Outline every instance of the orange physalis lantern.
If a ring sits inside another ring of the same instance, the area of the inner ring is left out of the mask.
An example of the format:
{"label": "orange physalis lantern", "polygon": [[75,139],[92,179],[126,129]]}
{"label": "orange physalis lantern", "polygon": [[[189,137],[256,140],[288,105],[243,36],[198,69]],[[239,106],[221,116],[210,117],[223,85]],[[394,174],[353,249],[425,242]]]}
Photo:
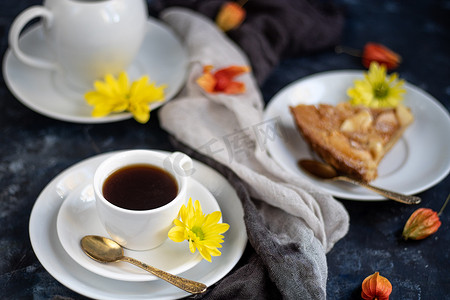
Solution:
{"label": "orange physalis lantern", "polygon": [[250,71],[250,68],[247,66],[231,66],[226,68],[220,69],[213,73],[211,72],[214,66],[208,65],[203,67],[203,75],[199,77],[196,81],[199,86],[204,90],[209,93],[213,93],[222,92],[228,94],[237,94],[245,92],[245,84],[234,80],[235,77]]}
{"label": "orange physalis lantern", "polygon": [[216,17],[216,24],[225,32],[238,27],[243,21],[246,15],[246,12],[241,5],[235,2],[225,2],[222,6],[218,13]]}
{"label": "orange physalis lantern", "polygon": [[386,66],[387,70],[391,70],[397,68],[401,61],[401,56],[394,52],[388,48],[380,44],[369,42],[364,47],[362,57],[362,64],[367,68],[369,68],[371,62],[375,61],[382,65]]}
{"label": "orange physalis lantern", "polygon": [[413,213],[407,221],[404,227],[402,235],[405,240],[409,239],[418,240],[423,239],[433,234],[437,231],[441,224],[438,214],[434,211],[428,208],[419,208]]}
{"label": "orange physalis lantern", "polygon": [[392,286],[388,279],[380,275],[379,276],[379,272],[375,272],[375,273],[365,278],[362,284],[362,288],[361,297],[365,300],[375,300],[373,299],[382,300],[388,300],[390,295],[392,291]]}

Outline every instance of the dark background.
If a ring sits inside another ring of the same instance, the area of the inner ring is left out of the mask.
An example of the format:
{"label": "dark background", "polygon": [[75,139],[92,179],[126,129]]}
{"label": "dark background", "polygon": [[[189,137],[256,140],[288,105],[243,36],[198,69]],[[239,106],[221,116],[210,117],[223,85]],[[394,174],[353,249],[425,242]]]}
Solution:
{"label": "dark background", "polygon": [[[149,123],[142,125],[133,120],[104,124],[75,124],[51,119],[36,113],[18,102],[7,88],[2,75],[0,82],[0,250],[0,299],[49,299],[61,297],[80,299],[85,298],[63,286],[47,273],[34,254],[28,237],[28,222],[33,204],[40,192],[52,178],[73,164],[94,155],[114,150],[138,148],[155,148],[165,150],[173,150],[168,138],[159,126],[157,113],[153,113]],[[422,241],[404,242],[400,237],[405,222],[417,206],[408,206],[392,202],[362,202],[342,200],[350,215],[350,231],[327,255],[329,268],[327,289],[328,299],[360,299],[361,283],[365,277],[377,271],[389,279],[393,286],[392,299],[450,299],[450,206],[441,216],[442,225],[436,234]],[[342,44],[360,50],[368,40],[381,43],[402,55],[403,61],[397,71],[406,81],[423,89],[437,99],[449,110],[450,104],[450,1],[374,1],[340,0],[336,2],[345,10],[346,18]],[[332,49],[311,55],[283,59],[261,87],[265,102],[269,101],[279,90],[291,82],[308,75],[323,71],[345,69],[363,69],[359,59],[345,54],[337,54]],[[1,0],[0,5],[0,53],[2,57],[8,46],[7,36],[12,20],[24,9],[42,1],[26,0]],[[448,175],[441,183],[418,195],[424,199],[420,206],[439,210],[450,191],[450,180]],[[249,246],[242,260],[246,260],[253,249]]]}

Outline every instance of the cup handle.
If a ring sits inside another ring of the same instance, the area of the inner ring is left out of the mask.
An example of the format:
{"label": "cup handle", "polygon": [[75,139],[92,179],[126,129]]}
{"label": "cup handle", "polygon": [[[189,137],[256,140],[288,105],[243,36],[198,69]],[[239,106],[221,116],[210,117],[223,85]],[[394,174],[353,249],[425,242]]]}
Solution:
{"label": "cup handle", "polygon": [[12,50],[16,57],[24,63],[34,67],[48,69],[56,69],[57,67],[56,63],[48,61],[35,57],[29,55],[24,53],[19,47],[19,37],[21,32],[25,25],[33,19],[39,17],[44,18],[44,26],[48,28],[52,25],[53,19],[53,14],[49,10],[42,6],[32,6],[19,14],[13,22],[9,34],[9,44]]}
{"label": "cup handle", "polygon": [[175,173],[180,175],[183,176],[189,176],[193,174],[194,170],[193,166],[193,162],[191,158],[185,154],[180,152],[175,152],[168,156],[166,161],[164,162],[168,161],[166,167],[170,167]]}

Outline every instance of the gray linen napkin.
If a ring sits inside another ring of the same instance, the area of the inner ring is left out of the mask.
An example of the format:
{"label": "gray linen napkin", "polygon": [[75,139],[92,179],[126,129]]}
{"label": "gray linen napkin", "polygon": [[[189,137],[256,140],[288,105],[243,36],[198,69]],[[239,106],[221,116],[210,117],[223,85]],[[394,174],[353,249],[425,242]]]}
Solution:
{"label": "gray linen napkin", "polygon": [[221,165],[229,169],[244,181],[252,199],[243,197],[246,226],[250,241],[257,254],[253,265],[245,266],[223,280],[207,297],[222,298],[231,297],[260,299],[265,294],[267,298],[279,294],[288,299],[325,299],[327,270],[325,253],[347,233],[349,221],[348,215],[341,203],[308,182],[281,169],[264,149],[266,122],[262,119],[263,109],[263,100],[255,80],[251,73],[240,76],[238,80],[245,83],[247,90],[243,95],[207,94],[194,82],[202,73],[203,66],[211,64],[218,68],[234,65],[250,65],[243,52],[207,18],[191,10],[179,8],[169,8],[159,16],[172,27],[183,40],[188,52],[190,61],[186,85],[178,97],[169,102],[159,110],[159,118],[162,127],[182,143],[217,162],[217,169]]}

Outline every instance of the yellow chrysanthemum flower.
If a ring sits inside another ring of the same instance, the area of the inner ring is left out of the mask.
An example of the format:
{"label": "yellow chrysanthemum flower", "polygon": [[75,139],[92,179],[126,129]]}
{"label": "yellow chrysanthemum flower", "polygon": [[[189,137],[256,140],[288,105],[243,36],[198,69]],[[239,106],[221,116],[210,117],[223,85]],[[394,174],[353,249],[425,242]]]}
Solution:
{"label": "yellow chrysanthemum flower", "polygon": [[94,106],[92,113],[92,117],[102,117],[111,113],[115,113],[127,111],[131,112],[136,120],[141,123],[146,123],[150,117],[150,104],[154,102],[163,101],[165,85],[157,87],[154,82],[148,84],[149,76],[143,76],[139,79],[135,81],[130,85],[127,74],[123,71],[119,76],[117,80],[111,74],[107,74],[103,81],[95,81],[94,86],[95,90],[87,92],[85,98],[88,104]]}
{"label": "yellow chrysanthemum flower", "polygon": [[198,249],[202,257],[211,263],[211,256],[220,256],[221,252],[216,248],[220,248],[224,237],[220,234],[225,232],[229,229],[229,225],[225,223],[218,223],[221,217],[221,211],[216,211],[207,215],[203,214],[199,200],[196,200],[193,206],[192,198],[190,198],[187,207],[184,204],[179,211],[178,219],[174,219],[175,226],[170,229],[168,236],[170,239],[176,242],[181,242],[185,240],[189,240],[189,250],[193,253]]}
{"label": "yellow chrysanthemum flower", "polygon": [[369,70],[365,75],[363,80],[354,80],[354,87],[348,89],[347,94],[350,98],[349,102],[353,105],[362,105],[375,108],[386,107],[396,107],[403,98],[403,94],[405,93],[405,89],[403,88],[404,80],[398,80],[398,76],[396,72],[389,76],[386,75],[386,68],[384,65],[380,65],[376,62],[371,62]]}

